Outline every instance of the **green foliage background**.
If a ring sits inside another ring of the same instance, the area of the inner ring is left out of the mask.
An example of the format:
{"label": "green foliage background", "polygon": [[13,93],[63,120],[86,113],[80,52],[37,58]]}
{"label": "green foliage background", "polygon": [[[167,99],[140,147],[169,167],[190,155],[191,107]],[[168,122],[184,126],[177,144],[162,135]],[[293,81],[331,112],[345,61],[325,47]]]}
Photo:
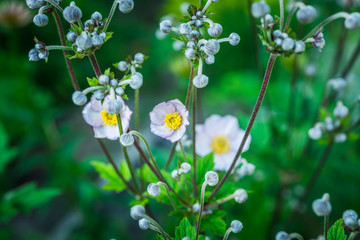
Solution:
{"label": "green foliage background", "polygon": [[[51,18],[47,27],[39,28],[30,23],[20,29],[0,25],[0,225],[0,239],[42,240],[47,239],[87,240],[94,239],[156,239],[151,231],[141,231],[129,215],[130,197],[125,193],[108,193],[101,188],[105,184],[92,167],[92,161],[106,161],[94,139],[91,130],[82,119],[80,109],[72,104],[71,95],[73,91],[61,52],[51,52],[48,63],[40,62],[28,62],[27,53],[34,45],[32,40],[34,36],[46,44],[59,44],[55,25]],[[309,50],[299,58],[299,78],[294,87],[295,105],[292,109],[295,116],[292,129],[288,131],[287,117],[289,105],[293,58],[282,58],[277,60],[265,102],[251,134],[252,140],[250,150],[242,156],[257,166],[256,174],[241,181],[242,187],[252,191],[247,202],[240,205],[234,203],[224,204],[225,220],[228,226],[233,219],[240,219],[244,225],[243,231],[232,239],[273,239],[276,232],[282,228],[299,193],[299,186],[304,186],[324,151],[324,146],[311,141],[308,155],[303,155],[302,151],[307,141],[307,132],[313,120],[332,66],[339,37],[343,32],[343,21],[339,20],[328,27],[325,32],[327,44],[321,55],[315,50]],[[126,16],[117,11],[109,29],[114,32],[113,38],[96,53],[102,69],[108,68],[114,63],[138,52],[150,56],[141,71],[144,76],[144,85],[141,91],[141,129],[150,140],[160,165],[164,163],[171,145],[149,133],[149,121],[148,114],[157,103],[175,98],[184,100],[188,80],[189,66],[180,52],[173,51],[170,37],[159,41],[154,35],[162,16],[171,13],[180,14],[180,0],[159,0],[155,1],[135,0],[135,10]],[[238,116],[241,128],[245,128],[260,87],[262,73],[258,73],[254,52],[254,44],[261,44],[252,39],[246,1],[232,0],[221,0],[210,7],[216,14],[213,21],[223,24],[225,36],[233,32],[239,33],[242,39],[238,47],[223,44],[214,65],[206,66],[204,71],[211,78],[208,87],[201,91],[201,109],[199,113],[200,123],[211,114],[230,114]],[[289,230],[301,233],[306,239],[313,238],[322,233],[322,219],[317,218],[311,211],[311,201],[326,192],[330,193],[333,211],[329,218],[331,223],[340,218],[343,211],[350,208],[360,213],[360,146],[358,140],[336,145],[300,216]],[[151,199],[150,204],[152,211],[165,230],[173,234],[180,221],[176,218],[168,215],[172,210]],[[339,97],[349,105],[360,92],[360,59],[349,76],[349,85]],[[86,20],[96,10],[107,16],[113,1],[77,0]],[[319,9],[318,21],[342,9],[333,0],[308,1]],[[343,69],[360,39],[360,31],[356,30],[348,33],[346,45],[339,69]],[[82,88],[87,86],[86,78],[95,76],[87,59],[73,61]],[[311,79],[305,78],[304,69],[309,61],[317,66],[317,76]],[[116,160],[121,158],[118,142],[105,141]],[[277,214],[273,214],[278,197],[282,195],[284,210]],[[261,64],[264,69],[269,54],[260,47]],[[278,14],[278,2],[271,0],[272,14]],[[70,0],[63,0],[63,6],[68,5]],[[310,30],[310,26],[305,26],[305,32]],[[356,110],[359,117],[359,105]],[[299,27],[295,22],[294,29]],[[131,99],[128,105],[133,106]]]}

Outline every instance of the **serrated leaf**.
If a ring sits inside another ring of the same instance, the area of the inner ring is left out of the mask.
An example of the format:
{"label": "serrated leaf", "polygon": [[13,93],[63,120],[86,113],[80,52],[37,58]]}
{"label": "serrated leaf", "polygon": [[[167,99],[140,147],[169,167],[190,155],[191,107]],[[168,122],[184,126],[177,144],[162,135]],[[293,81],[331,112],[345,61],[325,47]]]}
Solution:
{"label": "serrated leaf", "polygon": [[99,83],[97,78],[94,77],[92,78],[87,77],[87,81],[89,85],[89,86],[93,87],[94,86],[98,86]]}
{"label": "serrated leaf", "polygon": [[164,239],[161,235],[157,234],[157,238],[155,239],[160,240],[164,240]]}
{"label": "serrated leaf", "polygon": [[[106,185],[102,186],[104,190],[120,192],[124,190],[127,187],[117,174],[115,170],[112,166],[112,165],[97,161],[91,161],[91,164],[96,170],[102,178],[109,181]],[[119,170],[120,172],[123,176],[126,181],[130,181],[131,177],[130,171],[125,161],[121,161]]]}
{"label": "serrated leaf", "polygon": [[328,240],[346,240],[347,236],[345,235],[344,230],[343,219],[339,219],[334,223],[328,231],[327,236],[328,236]]}
{"label": "serrated leaf", "polygon": [[181,240],[186,237],[190,238],[191,240],[195,240],[196,234],[195,230],[187,218],[182,218],[184,219],[180,222],[179,226],[176,227],[175,232],[175,240]]}
{"label": "serrated leaf", "polygon": [[197,7],[193,5],[190,5],[187,10],[190,16],[192,16],[196,13],[197,9]]}
{"label": "serrated leaf", "polygon": [[217,211],[210,215],[203,215],[200,227],[202,231],[205,231],[206,230],[212,233],[220,236],[224,236],[226,229],[226,224],[223,218],[226,214],[226,212],[224,211]]}

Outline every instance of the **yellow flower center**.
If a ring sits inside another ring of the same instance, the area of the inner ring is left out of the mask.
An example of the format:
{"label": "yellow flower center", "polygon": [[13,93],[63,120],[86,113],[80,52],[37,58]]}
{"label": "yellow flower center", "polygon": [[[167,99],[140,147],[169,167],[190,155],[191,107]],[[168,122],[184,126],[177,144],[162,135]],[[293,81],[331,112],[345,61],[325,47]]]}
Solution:
{"label": "yellow flower center", "polygon": [[104,125],[116,125],[117,123],[117,118],[116,114],[110,114],[104,110],[102,111],[101,112],[102,120],[104,121]]}
{"label": "yellow flower center", "polygon": [[210,145],[213,150],[215,154],[223,154],[229,152],[231,148],[230,144],[230,140],[225,136],[220,135],[213,137],[213,138],[210,144]]}
{"label": "yellow flower center", "polygon": [[180,126],[182,122],[182,118],[180,114],[177,112],[173,113],[167,113],[165,119],[163,120],[165,123],[165,124],[169,129],[169,131],[178,129]]}

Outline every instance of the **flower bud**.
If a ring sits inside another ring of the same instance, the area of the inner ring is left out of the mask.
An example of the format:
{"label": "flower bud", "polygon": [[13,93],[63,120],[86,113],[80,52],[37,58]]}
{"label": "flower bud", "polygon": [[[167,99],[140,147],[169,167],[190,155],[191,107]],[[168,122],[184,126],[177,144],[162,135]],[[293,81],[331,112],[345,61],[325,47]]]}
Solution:
{"label": "flower bud", "polygon": [[242,203],[246,201],[248,197],[248,196],[247,192],[243,189],[239,189],[235,191],[234,194],[234,198],[237,203]]}
{"label": "flower bud", "polygon": [[43,27],[47,25],[48,23],[48,17],[44,14],[38,14],[34,16],[33,21],[34,24],[39,27]]}
{"label": "flower bud", "polygon": [[191,30],[191,26],[185,23],[183,23],[179,25],[179,30],[180,34],[186,35],[190,34]]}
{"label": "flower bud", "polygon": [[116,99],[114,99],[107,101],[104,105],[104,109],[105,109],[107,113],[112,114],[119,114],[123,107],[123,105],[121,101]]}
{"label": "flower bud", "polygon": [[191,165],[188,163],[182,163],[180,169],[181,167],[182,172],[187,173],[191,170]]}
{"label": "flower bud", "polygon": [[99,84],[104,85],[109,83],[109,77],[106,75],[104,74],[102,75],[98,78]]}
{"label": "flower bud", "polygon": [[264,1],[260,1],[252,4],[251,9],[252,16],[256,18],[260,18],[263,17],[270,12],[270,8],[268,4]]}
{"label": "flower bud", "polygon": [[282,45],[281,45],[283,50],[285,51],[289,51],[293,49],[295,44],[293,39],[291,38],[287,38],[283,40]]}
{"label": "flower bud", "polygon": [[102,15],[100,13],[96,11],[97,12],[95,12],[91,15],[91,19],[97,21],[101,21],[102,19]]}
{"label": "flower bud", "polygon": [[209,186],[213,186],[217,185],[218,181],[219,181],[219,177],[217,173],[213,171],[208,171],[205,175],[205,180],[207,181]]}
{"label": "flower bud", "polygon": [[110,86],[114,87],[114,88],[118,86],[118,80],[116,79],[111,79],[110,82]]}
{"label": "flower bud", "polygon": [[345,142],[347,139],[347,135],[344,133],[338,133],[340,134],[336,134],[335,137],[334,141],[337,143]]}
{"label": "flower bud", "polygon": [[322,131],[321,126],[320,124],[316,124],[313,128],[309,129],[308,134],[309,137],[313,140],[317,140],[321,138],[322,136]]}
{"label": "flower bud", "polygon": [[172,26],[172,22],[169,20],[165,20],[161,22],[160,23],[160,30],[165,33],[169,33],[171,30]]}
{"label": "flower bud", "polygon": [[255,165],[247,162],[245,162],[240,168],[237,172],[238,176],[239,174],[241,178],[242,177],[246,175],[252,175],[254,173],[255,169]]}
{"label": "flower bud", "polygon": [[280,36],[282,32],[279,30],[275,30],[272,34],[275,39],[280,37]]}
{"label": "flower bud", "polygon": [[346,18],[346,19],[344,23],[346,28],[349,29],[354,29],[359,27],[360,25],[360,13],[356,12],[352,13]]}
{"label": "flower bud", "polygon": [[356,227],[357,223],[356,220],[357,222],[358,215],[355,211],[350,209],[345,211],[344,212],[342,216],[343,220],[345,226],[351,229],[354,229]]}
{"label": "flower bud", "polygon": [[171,177],[175,179],[177,179],[179,177],[178,170],[176,169],[171,172]]}
{"label": "flower bud", "polygon": [[29,55],[29,61],[39,61],[40,59],[38,53],[39,52],[35,49],[31,49],[29,52],[28,57]]}
{"label": "flower bud", "polygon": [[212,39],[208,41],[207,41],[205,45],[204,52],[209,55],[214,55],[219,52],[220,48],[220,45],[218,41],[213,39]]}
{"label": "flower bud", "polygon": [[[269,14],[266,14],[264,18],[261,18],[261,21],[263,28],[265,24],[264,23],[266,23],[266,25],[268,25],[274,22],[274,18]],[[265,21],[264,20],[265,18]]]}
{"label": "flower bud", "polygon": [[208,33],[211,37],[215,37],[215,38],[220,36],[223,30],[222,26],[220,24],[216,23],[215,24],[209,27],[207,31],[208,31]]}
{"label": "flower bud", "polygon": [[130,81],[130,87],[133,89],[139,89],[143,84],[143,77],[141,73],[136,72],[136,73],[131,76]]}
{"label": "flower bud", "polygon": [[274,41],[277,46],[283,45],[282,44],[283,40],[280,38],[276,38]]}
{"label": "flower bud", "polygon": [[145,208],[142,206],[140,205],[136,205],[132,207],[130,211],[130,216],[135,220],[139,220],[143,218],[145,214]]}
{"label": "flower bud", "polygon": [[72,43],[74,43],[76,41],[77,35],[75,32],[70,31],[67,35],[67,40]]}
{"label": "flower bud", "polygon": [[196,39],[198,39],[200,37],[200,33],[198,31],[194,30],[193,29],[190,33],[191,38]]}
{"label": "flower bud", "polygon": [[96,35],[92,37],[92,45],[96,47],[98,47],[102,45],[104,40],[101,36],[97,35]]}
{"label": "flower bud", "polygon": [[184,53],[186,58],[192,60],[196,58],[196,51],[192,48],[188,48],[184,51],[186,52]]}
{"label": "flower bud", "polygon": [[240,36],[236,33],[231,33],[229,37],[230,41],[228,42],[233,46],[234,46],[238,45],[241,39]]}
{"label": "flower bud", "polygon": [[133,10],[134,6],[134,1],[132,0],[120,0],[119,6],[119,10],[123,13],[129,13]]}
{"label": "flower bud", "polygon": [[116,95],[121,96],[124,94],[124,89],[121,87],[119,87],[115,89],[115,91]]}
{"label": "flower bud", "polygon": [[194,212],[199,212],[200,210],[200,204],[199,203],[195,203],[195,205],[194,203],[192,207]]}
{"label": "flower bud", "polygon": [[241,222],[237,220],[233,220],[231,223],[231,229],[233,233],[238,233],[243,229],[243,225],[242,222]]}
{"label": "flower bud", "polygon": [[83,31],[79,37],[77,37],[76,42],[77,43],[75,43],[77,47],[83,50],[87,50],[91,48],[92,46],[92,38],[86,33],[88,32]]}
{"label": "flower bud", "polygon": [[195,87],[199,88],[203,88],[207,86],[209,81],[209,78],[205,75],[203,74],[199,76],[195,76],[193,80],[193,83]]}
{"label": "flower bud", "polygon": [[335,78],[337,79],[332,79],[328,81],[328,84],[336,91],[342,90],[342,89],[346,87],[346,83],[345,79],[341,78]]}
{"label": "flower bud", "polygon": [[196,21],[195,19],[194,25],[196,28],[200,28],[203,27],[203,21],[198,19]]}
{"label": "flower bud", "polygon": [[207,55],[205,59],[205,62],[210,65],[211,64],[215,63],[215,56],[213,55]]}
{"label": "flower bud", "polygon": [[125,133],[120,136],[120,141],[122,145],[126,147],[129,146],[133,145],[134,143],[134,138],[131,134]]}
{"label": "flower bud", "polygon": [[187,48],[195,48],[196,45],[195,45],[194,41],[189,41],[186,45]]}
{"label": "flower bud", "polygon": [[104,97],[104,92],[100,90],[96,90],[98,91],[95,91],[93,95],[94,95],[95,99],[99,101],[103,100],[105,96]]}
{"label": "flower bud", "polygon": [[317,13],[316,9],[313,7],[309,5],[306,6],[302,8],[297,12],[296,16],[299,22],[303,24],[307,24],[313,22],[316,17]]}
{"label": "flower bud", "polygon": [[127,70],[128,68],[128,64],[124,61],[120,61],[118,64],[118,69],[123,72]]}
{"label": "flower bud", "polygon": [[85,94],[80,91],[75,91],[72,96],[72,100],[75,105],[81,106],[87,103],[87,96],[86,98]]}
{"label": "flower bud", "polygon": [[329,201],[329,194],[325,193],[321,199],[319,199],[315,200],[312,204],[312,208],[314,212],[317,216],[328,216],[330,213],[332,209],[331,205]]}
{"label": "flower bud", "polygon": [[317,70],[315,64],[310,64],[312,63],[308,64],[305,68],[305,74],[310,77],[316,76],[315,75]]}
{"label": "flower bud", "polygon": [[144,54],[140,53],[136,53],[138,54],[135,54],[134,59],[138,64],[142,64],[143,63],[145,58]]}
{"label": "flower bud", "polygon": [[38,0],[26,0],[26,2],[27,6],[31,9],[37,9],[46,4],[46,2]]}
{"label": "flower bud", "polygon": [[147,230],[150,226],[150,222],[144,218],[143,218],[139,220],[139,225],[140,229],[145,230]]}
{"label": "flower bud", "polygon": [[82,12],[80,8],[75,5],[75,2],[71,2],[69,6],[64,9],[63,14],[64,19],[70,23],[73,23],[81,19],[82,15]]}
{"label": "flower bud", "polygon": [[203,16],[203,12],[201,11],[197,11],[195,14],[196,17],[198,18],[202,18]]}
{"label": "flower bud", "polygon": [[147,188],[147,192],[148,192],[150,196],[156,197],[160,195],[161,194],[161,190],[158,184],[150,183]]}
{"label": "flower bud", "polygon": [[285,231],[281,231],[277,233],[275,239],[278,240],[290,240],[290,238],[288,234],[289,233],[283,232]]}
{"label": "flower bud", "polygon": [[298,54],[303,53],[305,51],[306,47],[304,42],[302,41],[296,41],[295,44],[294,52]]}
{"label": "flower bud", "polygon": [[349,113],[349,109],[345,106],[343,105],[342,101],[338,101],[336,106],[333,112],[334,116],[338,118],[345,118],[348,114]]}

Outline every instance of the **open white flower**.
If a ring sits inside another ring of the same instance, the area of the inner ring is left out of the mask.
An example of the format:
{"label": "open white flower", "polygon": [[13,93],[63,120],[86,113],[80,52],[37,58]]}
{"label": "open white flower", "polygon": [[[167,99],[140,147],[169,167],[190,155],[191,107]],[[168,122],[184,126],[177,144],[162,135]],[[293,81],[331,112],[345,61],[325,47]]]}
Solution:
{"label": "open white flower", "polygon": [[[212,115],[206,119],[204,124],[196,124],[196,153],[201,156],[204,156],[214,151],[214,159],[215,165],[214,170],[225,170],[225,171],[229,169],[244,136],[245,131],[239,128],[238,121],[236,117],[229,115],[222,117],[219,115]],[[242,152],[248,151],[251,139],[249,136],[245,143],[245,145]]]}

